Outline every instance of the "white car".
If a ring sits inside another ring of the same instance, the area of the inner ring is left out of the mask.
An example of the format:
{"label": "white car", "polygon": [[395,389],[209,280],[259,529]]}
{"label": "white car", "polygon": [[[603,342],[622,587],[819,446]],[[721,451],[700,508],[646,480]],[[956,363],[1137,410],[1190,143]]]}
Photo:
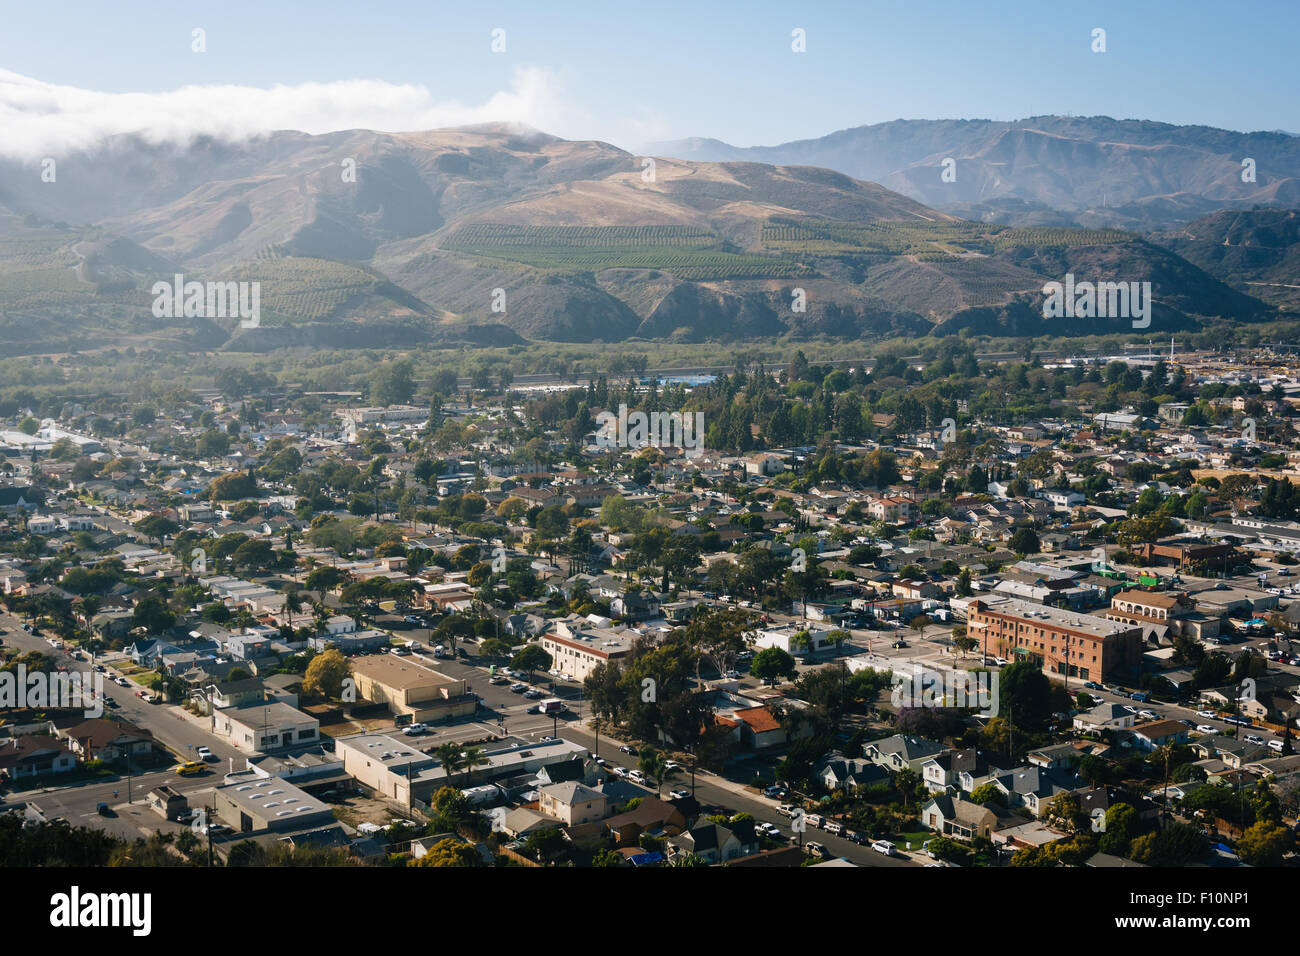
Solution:
{"label": "white car", "polygon": [[1196,712],[1196,716],[1205,719],[1216,719],[1217,714],[1210,711],[1205,710]]}
{"label": "white car", "polygon": [[616,775],[622,777],[626,777],[629,775],[629,771],[624,767],[615,765],[612,769],[612,772]]}
{"label": "white car", "polygon": [[634,780],[635,782],[642,783],[646,782],[646,775],[638,769],[634,769],[627,772],[628,778]]}
{"label": "white car", "polygon": [[1158,719],[1158,717],[1154,712],[1147,710],[1143,710],[1139,712],[1139,716],[1146,720],[1153,721]]}
{"label": "white car", "polygon": [[201,760],[206,762],[216,760],[217,758],[215,754],[206,746],[199,746],[196,751],[196,756]]}
{"label": "white car", "polygon": [[1261,746],[1265,745],[1265,740],[1257,735],[1251,734],[1244,735],[1244,740],[1250,743]]}
{"label": "white car", "polygon": [[892,842],[885,840],[876,840],[871,845],[872,849],[887,856],[893,856],[897,855],[897,848]]}
{"label": "white car", "polygon": [[1277,752],[1281,753],[1284,747],[1284,743],[1282,741],[1274,739],[1267,742],[1267,747]]}
{"label": "white car", "polygon": [[691,795],[689,790],[681,789],[670,791],[669,797],[673,799],[687,799]]}
{"label": "white car", "polygon": [[755,830],[765,836],[776,839],[780,839],[782,835],[780,829],[770,822],[762,822],[755,825]]}
{"label": "white car", "polygon": [[1196,727],[1198,732],[1209,735],[1218,733],[1217,729],[1214,726],[1206,724],[1201,724]]}
{"label": "white car", "polygon": [[416,736],[426,733],[429,729],[427,725],[422,723],[413,723],[403,728],[403,735]]}

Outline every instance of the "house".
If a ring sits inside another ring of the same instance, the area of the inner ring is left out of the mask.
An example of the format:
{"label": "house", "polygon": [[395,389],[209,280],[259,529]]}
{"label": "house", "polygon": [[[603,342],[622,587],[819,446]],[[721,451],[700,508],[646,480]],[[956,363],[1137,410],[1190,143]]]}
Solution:
{"label": "house", "polygon": [[110,720],[106,718],[93,718],[57,731],[59,737],[66,741],[68,746],[84,760],[99,760],[105,762],[112,762],[132,756],[149,754],[154,746],[154,738],[150,732],[123,721]]}
{"label": "house", "polygon": [[942,835],[969,841],[977,837],[991,838],[992,833],[1001,824],[996,805],[985,806],[950,794],[941,794],[934,797],[922,807],[920,818],[923,826]]}
{"label": "house", "polygon": [[1082,778],[1059,768],[1049,769],[1030,766],[1016,769],[995,778],[991,782],[1004,794],[1008,807],[1025,807],[1034,817],[1041,817],[1055,797],[1063,793],[1069,793],[1087,789],[1090,784]]}
{"label": "house", "polygon": [[1178,720],[1158,720],[1137,725],[1132,727],[1132,741],[1145,751],[1153,751],[1163,746],[1186,743],[1189,738],[1189,728]]}
{"label": "house", "polygon": [[608,802],[605,795],[579,782],[566,782],[546,785],[539,790],[539,808],[542,813],[562,821],[567,827],[604,819],[608,811]]}
{"label": "house", "polygon": [[306,743],[313,743],[319,740],[319,721],[289,705],[278,701],[261,701],[238,707],[215,710],[212,719],[212,733],[227,739],[232,746],[246,754],[258,754]]}
{"label": "house", "polygon": [[718,714],[716,720],[718,724],[738,729],[742,745],[754,750],[760,750],[783,745],[788,742],[787,732],[780,722],[765,705],[734,710],[727,714]]}
{"label": "house", "polygon": [[367,701],[386,704],[393,714],[409,716],[414,723],[474,715],[477,709],[477,699],[469,694],[467,680],[450,677],[412,660],[385,654],[360,657],[353,661],[352,670],[358,696]]}
{"label": "house", "polygon": [[994,756],[978,747],[964,750],[951,751],[939,754],[923,763],[921,769],[923,781],[929,790],[940,794],[950,789],[969,794],[993,777],[1005,772],[1004,765],[1008,763],[1005,758]]}
{"label": "house", "polygon": [[665,841],[668,859],[672,860],[679,855],[691,854],[699,857],[709,864],[717,864],[739,859],[757,852],[761,844],[751,822],[726,825],[711,823],[700,824],[676,836],[670,837]]}
{"label": "house", "polygon": [[824,787],[830,791],[868,786],[879,783],[888,783],[892,778],[890,772],[883,767],[868,760],[844,758],[829,760],[819,769],[814,769],[814,776],[821,781]]}
{"label": "house", "polygon": [[642,834],[673,836],[685,830],[686,820],[682,812],[673,804],[652,796],[647,796],[634,808],[604,821],[606,831],[613,837],[619,847],[636,846]]}
{"label": "house", "polygon": [[1073,729],[1087,732],[1100,732],[1106,730],[1118,730],[1131,728],[1135,721],[1135,715],[1117,703],[1103,703],[1087,711],[1076,714],[1073,720]]}
{"label": "house", "polygon": [[925,762],[948,749],[940,743],[922,738],[898,734],[890,737],[868,743],[864,748],[864,756],[873,763],[883,767],[892,772],[909,769],[919,773]]}
{"label": "house", "polygon": [[0,743],[0,777],[14,781],[26,778],[70,772],[76,768],[76,756],[62,740],[47,734],[27,734],[8,738]]}

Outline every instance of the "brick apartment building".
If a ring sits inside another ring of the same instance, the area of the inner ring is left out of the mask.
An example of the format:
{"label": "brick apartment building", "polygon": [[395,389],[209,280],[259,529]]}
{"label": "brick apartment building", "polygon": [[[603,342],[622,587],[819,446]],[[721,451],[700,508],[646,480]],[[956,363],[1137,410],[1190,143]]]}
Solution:
{"label": "brick apartment building", "polygon": [[1142,648],[1142,627],[1131,624],[1009,598],[998,600],[976,600],[969,605],[968,627],[970,635],[978,640],[986,655],[1026,657],[1036,662],[1048,673],[1080,679],[1099,681],[1119,672],[1138,667]]}

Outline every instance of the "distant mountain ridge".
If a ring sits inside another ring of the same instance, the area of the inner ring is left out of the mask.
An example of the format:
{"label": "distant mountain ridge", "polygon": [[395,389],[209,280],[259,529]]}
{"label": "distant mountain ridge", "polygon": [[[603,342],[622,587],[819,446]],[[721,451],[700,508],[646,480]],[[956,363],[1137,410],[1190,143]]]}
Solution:
{"label": "distant mountain ridge", "polygon": [[[234,145],[206,139],[181,148],[121,137],[59,161],[57,184],[42,182],[39,167],[0,161],[0,349],[26,352],[75,348],[112,341],[150,342],[172,348],[267,350],[284,347],[519,345],[527,341],[734,340],[821,335],[850,339],[958,333],[1077,335],[1126,330],[1111,318],[1052,323],[1041,316],[1042,286],[1072,272],[1082,278],[1153,282],[1156,329],[1198,329],[1206,321],[1267,320],[1275,310],[1241,288],[1232,288],[1160,245],[1121,231],[1070,228],[1060,216],[1021,204],[1028,223],[1021,228],[959,218],[870,181],[816,165],[643,158],[602,142],[568,141],[523,127],[495,125],[395,134],[356,130],[316,136],[284,131]],[[152,315],[150,287],[180,272],[189,280],[259,282],[263,323],[248,330],[229,318],[168,319]]]}
{"label": "distant mountain ridge", "polygon": [[[900,120],[839,130],[821,137],[764,147],[738,148],[715,139],[687,139],[646,145],[645,153],[699,161],[753,161],[824,166],[857,178],[872,180],[932,207],[971,218],[1017,225],[1041,224],[1055,214],[1085,228],[1116,227],[1142,231],[1171,228],[1221,209],[1253,205],[1300,206],[1300,138],[1286,132],[1238,132],[1202,126],[1181,126],[1144,120],[1116,120],[1109,117],[1038,116],[1016,121],[970,120]],[[1242,181],[1244,159],[1254,160],[1254,182]],[[944,159],[954,160],[955,180],[943,180]]]}

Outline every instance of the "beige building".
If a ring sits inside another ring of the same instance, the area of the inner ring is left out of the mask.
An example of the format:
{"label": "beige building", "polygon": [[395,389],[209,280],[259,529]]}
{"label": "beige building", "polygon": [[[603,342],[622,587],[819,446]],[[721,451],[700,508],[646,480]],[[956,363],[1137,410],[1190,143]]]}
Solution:
{"label": "beige building", "polygon": [[633,635],[601,628],[594,628],[582,630],[572,629],[559,622],[557,630],[544,633],[539,637],[540,646],[552,657],[552,670],[558,673],[569,675],[575,680],[582,681],[593,672],[598,665],[625,657],[631,650]]}
{"label": "beige building", "polygon": [[351,663],[358,695],[368,701],[386,704],[395,715],[409,715],[414,722],[421,722],[473,715],[477,708],[477,699],[469,695],[467,681],[447,676],[419,663],[392,655],[382,654],[357,658]]}
{"label": "beige building", "polygon": [[313,743],[319,740],[319,721],[282,702],[268,701],[239,707],[215,710],[212,719],[212,733],[227,739],[232,746],[246,754],[264,753],[305,743]]}
{"label": "beige building", "polygon": [[543,814],[562,820],[567,827],[604,819],[609,811],[607,799],[605,795],[579,782],[563,782],[542,787],[539,791],[539,808]]}

